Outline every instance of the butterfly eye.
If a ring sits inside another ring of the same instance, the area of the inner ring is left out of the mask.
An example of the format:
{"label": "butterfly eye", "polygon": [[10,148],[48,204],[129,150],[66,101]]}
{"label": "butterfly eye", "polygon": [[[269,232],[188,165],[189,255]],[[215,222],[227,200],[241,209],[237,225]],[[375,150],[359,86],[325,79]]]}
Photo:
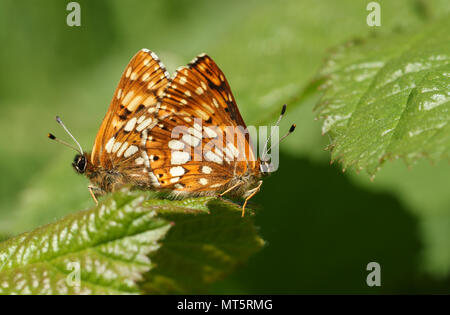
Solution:
{"label": "butterfly eye", "polygon": [[72,165],[77,172],[81,174],[85,172],[86,168],[86,159],[84,155],[76,155],[72,164]]}
{"label": "butterfly eye", "polygon": [[269,161],[261,161],[260,168],[260,170],[261,174],[265,176],[270,175],[271,172],[270,165]]}

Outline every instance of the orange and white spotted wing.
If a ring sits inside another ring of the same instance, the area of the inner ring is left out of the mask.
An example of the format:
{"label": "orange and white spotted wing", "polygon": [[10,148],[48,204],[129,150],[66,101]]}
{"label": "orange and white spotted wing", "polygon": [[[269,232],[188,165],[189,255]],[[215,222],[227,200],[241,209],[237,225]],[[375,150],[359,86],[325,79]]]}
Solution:
{"label": "orange and white spotted wing", "polygon": [[[225,186],[233,177],[245,174],[248,169],[259,172],[259,164],[251,147],[249,136],[245,131],[246,126],[240,114],[229,86],[223,73],[211,58],[206,55],[201,55],[187,66],[179,69],[163,94],[161,102],[157,106],[159,122],[147,133],[151,136],[151,141],[146,142],[146,148],[150,164],[149,172],[158,187],[177,191],[194,192],[216,191]],[[174,128],[182,129],[180,135],[174,137]]]}
{"label": "orange and white spotted wing", "polygon": [[[127,176],[135,184],[139,186],[195,193],[218,191],[236,176],[246,173],[250,169],[259,173],[259,164],[251,147],[249,136],[244,132],[246,127],[224,75],[211,58],[202,54],[186,67],[179,68],[171,81],[167,72],[154,53],[142,49],[131,61],[125,70],[107,114],[98,133],[91,158],[91,162],[106,169],[112,169]],[[176,129],[181,133],[174,136]],[[230,140],[229,135],[234,135]]]}
{"label": "orange and white spotted wing", "polygon": [[99,166],[108,169],[121,162],[122,155],[126,150],[130,148],[131,144],[127,145],[127,139],[130,134],[126,131],[132,122],[138,120],[137,116],[155,107],[158,98],[163,92],[169,82],[169,75],[164,66],[159,60],[156,54],[146,49],[141,49],[130,61],[121,77],[108,110],[103,120],[96,137],[91,155],[91,164]]}

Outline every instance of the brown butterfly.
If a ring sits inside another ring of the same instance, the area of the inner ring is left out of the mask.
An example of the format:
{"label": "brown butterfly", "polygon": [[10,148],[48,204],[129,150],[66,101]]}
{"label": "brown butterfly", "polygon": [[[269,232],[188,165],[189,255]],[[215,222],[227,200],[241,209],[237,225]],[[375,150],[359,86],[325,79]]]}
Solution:
{"label": "brown butterfly", "polygon": [[[210,57],[204,54],[197,57],[186,67],[179,68],[172,79],[156,55],[144,48],[133,57],[123,73],[111,103],[98,132],[91,153],[84,153],[80,145],[57,116],[57,120],[77,144],[78,149],[48,134],[50,138],[70,146],[79,152],[72,164],[77,172],[86,176],[90,180],[89,191],[96,202],[96,195],[114,191],[126,185],[149,190],[167,190],[176,196],[223,195],[227,193],[246,198],[241,210],[243,216],[248,200],[258,192],[262,184],[261,177],[271,172],[268,162],[257,157],[251,144],[249,135],[224,74]],[[285,111],[285,105],[277,125]],[[294,130],[294,124],[288,134]]]}

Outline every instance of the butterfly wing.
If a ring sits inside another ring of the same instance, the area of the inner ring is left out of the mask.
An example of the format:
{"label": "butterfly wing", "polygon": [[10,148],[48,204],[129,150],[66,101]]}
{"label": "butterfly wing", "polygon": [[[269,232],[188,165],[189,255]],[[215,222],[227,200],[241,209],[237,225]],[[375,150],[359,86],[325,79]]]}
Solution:
{"label": "butterfly wing", "polygon": [[[175,76],[164,92],[161,103],[157,105],[158,111],[158,122],[150,132],[153,140],[145,145],[149,155],[151,176],[158,187],[181,191],[196,192],[216,191],[225,186],[232,178],[241,174],[245,174],[248,169],[258,170],[258,164],[250,144],[249,136],[245,131],[246,126],[240,114],[225,76],[212,59],[206,55],[201,55],[188,65],[177,70]],[[174,133],[176,127],[178,131]]]}
{"label": "butterfly wing", "polygon": [[126,126],[130,123],[130,119],[153,108],[157,103],[157,99],[163,92],[169,82],[169,75],[164,66],[159,60],[156,54],[146,49],[141,49],[130,61],[121,77],[120,81],[116,89],[108,110],[104,118],[96,137],[91,155],[91,163],[94,165],[99,165],[105,168],[111,168],[116,160],[121,157],[116,154],[121,148],[123,152],[127,149],[121,145],[127,141],[123,139],[128,137]]}
{"label": "butterfly wing", "polygon": [[142,187],[174,190],[184,192],[200,192],[216,191],[225,186],[236,175],[244,174],[249,169],[258,169],[253,152],[249,144],[249,136],[244,132],[245,124],[240,114],[229,86],[223,73],[210,57],[202,54],[187,66],[179,69],[174,78],[170,80],[165,69],[154,54],[147,51],[140,51],[131,61],[124,73],[117,89],[110,107],[97,136],[92,157],[93,164],[97,161],[103,168],[112,169],[127,177],[126,181]]}

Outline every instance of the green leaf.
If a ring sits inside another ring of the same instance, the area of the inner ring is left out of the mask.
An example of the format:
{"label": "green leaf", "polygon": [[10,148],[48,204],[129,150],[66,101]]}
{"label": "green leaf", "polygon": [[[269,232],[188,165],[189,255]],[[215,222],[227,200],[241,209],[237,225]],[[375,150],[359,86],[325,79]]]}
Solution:
{"label": "green leaf", "polygon": [[[39,228],[31,232],[17,236],[0,244],[0,294],[107,294],[140,293],[136,281],[143,279],[141,274],[149,270],[153,265],[147,255],[158,250],[161,241],[171,226],[169,222],[156,216],[156,212],[149,208],[144,208],[140,205],[144,200],[144,196],[134,193],[116,193],[101,204],[93,209],[68,216],[57,222]],[[77,270],[79,273],[79,285],[75,282]]]}
{"label": "green leaf", "polygon": [[450,64],[450,18],[446,17],[416,32],[409,34],[396,34],[364,41],[356,41],[340,47],[335,51],[323,69],[322,74],[328,77],[325,94],[318,107],[320,117],[325,119],[323,126],[323,133],[329,133],[332,138],[332,160],[339,160],[345,168],[353,167],[359,170],[366,169],[369,174],[374,175],[386,159],[402,158],[409,164],[424,156],[434,161],[443,158],[448,158],[450,146]]}
{"label": "green leaf", "polygon": [[[175,201],[162,200],[158,201],[151,200],[151,205],[161,207],[160,214],[165,219],[175,223],[168,234],[161,249],[150,257],[157,267],[145,275],[145,280],[141,286],[145,293],[176,293],[180,294],[205,292],[207,285],[223,278],[239,266],[246,262],[248,258],[262,247],[265,242],[258,236],[250,210],[243,219],[241,213],[241,208],[233,203],[208,197]],[[198,201],[207,202],[207,206],[198,206]]]}
{"label": "green leaf", "polygon": [[[110,294],[191,292],[205,290],[206,285],[222,278],[245,261],[263,245],[252,222],[251,211],[245,218],[241,218],[241,209],[233,203],[219,200],[212,197],[191,198],[180,200],[159,199],[157,194],[150,192],[130,192],[122,191],[112,195],[93,209],[68,216],[59,221],[15,237],[0,244],[0,294]],[[80,279],[77,284],[73,279]]]}

